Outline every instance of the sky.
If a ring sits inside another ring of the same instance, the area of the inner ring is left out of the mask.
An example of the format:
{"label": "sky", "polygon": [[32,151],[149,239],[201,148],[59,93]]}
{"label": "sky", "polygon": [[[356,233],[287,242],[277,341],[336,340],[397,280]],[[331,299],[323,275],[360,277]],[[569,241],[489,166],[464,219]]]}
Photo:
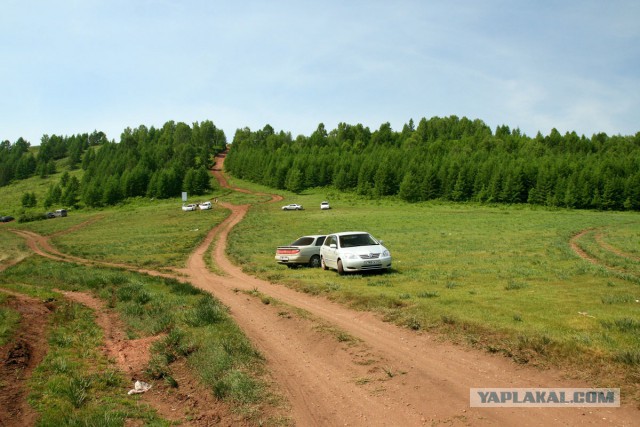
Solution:
{"label": "sky", "polygon": [[635,135],[640,128],[640,2],[636,0],[323,0],[218,1],[207,0],[1,0],[0,15],[0,140],[14,142],[20,137],[38,146],[43,134],[70,135],[99,130],[118,143],[122,130],[142,125],[160,127],[169,120],[190,124],[210,120],[224,131],[230,143],[237,128],[261,129],[267,124],[293,135],[310,135],[322,122],[329,131],[342,122],[354,125],[360,123],[374,131],[387,122],[398,132],[410,119],[453,116],[482,120],[493,129],[504,124],[531,136],[549,134],[552,128],[589,137],[594,133]]}

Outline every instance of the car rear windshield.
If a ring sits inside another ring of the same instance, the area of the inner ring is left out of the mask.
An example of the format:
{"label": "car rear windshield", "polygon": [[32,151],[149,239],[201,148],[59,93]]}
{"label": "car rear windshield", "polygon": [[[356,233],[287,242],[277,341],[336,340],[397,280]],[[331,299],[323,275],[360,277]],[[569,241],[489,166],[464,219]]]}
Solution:
{"label": "car rear windshield", "polygon": [[314,240],[314,238],[312,237],[301,237],[292,243],[291,246],[308,246],[312,244]]}
{"label": "car rear windshield", "polygon": [[340,236],[340,247],[345,248],[349,247],[366,246],[375,245],[379,244],[371,235],[364,233],[366,234],[356,234],[346,235]]}

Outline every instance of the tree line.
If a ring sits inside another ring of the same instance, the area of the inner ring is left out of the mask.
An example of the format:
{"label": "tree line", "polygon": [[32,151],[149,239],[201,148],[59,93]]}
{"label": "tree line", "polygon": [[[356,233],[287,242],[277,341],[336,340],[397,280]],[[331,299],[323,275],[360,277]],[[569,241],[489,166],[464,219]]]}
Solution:
{"label": "tree line", "polygon": [[[590,138],[567,132],[563,135],[553,128],[547,137],[538,132],[534,138],[503,125],[493,130],[482,121],[450,116],[419,120],[417,127],[412,119],[397,132],[386,122],[373,131],[362,125],[341,123],[329,132],[321,122],[311,135],[293,138],[289,132],[276,132],[269,124],[256,132],[246,128],[236,130],[225,164],[227,171],[235,176],[275,188],[299,192],[311,187],[328,186],[372,198],[392,196],[411,202],[439,199],[462,202],[530,204],[558,207],[640,211],[640,132],[633,136],[594,134]],[[33,176],[45,177],[56,172],[56,164],[64,160],[71,170],[81,167],[85,172],[81,180],[65,175],[61,182],[51,185],[44,199],[47,206],[61,203],[68,207],[82,203],[92,207],[113,205],[129,197],[141,196],[159,198],[177,197],[182,190],[192,194],[202,194],[210,189],[210,170],[215,155],[227,147],[226,135],[210,121],[190,125],[168,121],[160,128],[142,126],[124,129],[117,144],[98,131],[68,137],[43,135],[40,147],[35,150],[21,137],[13,145],[7,141],[0,143],[0,186]],[[34,194],[23,195],[23,207],[36,204]]]}
{"label": "tree line", "polygon": [[127,128],[122,134],[119,143],[109,142],[102,145],[99,150],[86,152],[82,161],[82,166],[85,171],[81,184],[83,202],[90,207],[116,204],[126,198],[141,196],[156,198],[167,198],[179,196],[183,190],[191,194],[202,194],[211,189],[209,169],[213,164],[215,155],[226,148],[226,138],[223,131],[219,129],[210,121],[196,122],[191,126],[182,122],[168,121],[161,128],[147,127],[142,125],[135,129]]}
{"label": "tree line", "polygon": [[69,169],[77,169],[83,152],[91,146],[102,144],[106,141],[106,136],[103,132],[93,131],[95,132],[69,136],[43,135],[40,146],[37,150],[37,156],[30,148],[31,144],[21,137],[13,144],[6,140],[0,143],[0,187],[7,185],[14,180],[21,180],[36,175],[43,178],[56,173],[56,160],[66,158]]}
{"label": "tree line", "polygon": [[[167,198],[179,196],[183,190],[193,194],[202,194],[211,189],[211,178],[208,170],[212,167],[215,155],[226,148],[227,142],[223,131],[219,129],[210,121],[197,122],[190,126],[185,123],[169,121],[160,128],[141,126],[134,129],[127,128],[122,132],[119,142],[109,141],[104,133],[97,132],[66,137],[43,135],[39,149],[29,150],[30,144],[20,137],[14,144],[4,141],[0,146],[0,187],[14,181],[38,175],[45,177],[56,172],[56,160],[65,159],[70,170],[81,168],[85,171],[80,180],[65,173],[59,182],[50,186],[44,201],[45,207],[60,203],[68,207],[77,206],[81,203],[90,207],[113,205],[127,198],[141,196],[156,198]],[[32,194],[23,195],[23,207],[33,206],[35,198]]]}
{"label": "tree line", "polygon": [[571,131],[563,135],[553,128],[547,137],[538,132],[534,138],[503,125],[493,130],[482,121],[452,116],[442,118],[421,119],[416,127],[412,119],[399,131],[394,131],[388,122],[373,132],[367,127],[342,123],[329,132],[322,124],[308,137],[302,135],[293,139],[290,133],[276,132],[269,124],[260,130],[240,129],[236,132],[225,162],[225,169],[235,176],[276,188],[299,192],[311,187],[328,186],[373,198],[395,196],[412,203],[436,199],[461,202],[470,201],[485,203],[531,204],[558,207],[616,210],[640,210],[640,131],[633,136],[595,134],[589,138]]}

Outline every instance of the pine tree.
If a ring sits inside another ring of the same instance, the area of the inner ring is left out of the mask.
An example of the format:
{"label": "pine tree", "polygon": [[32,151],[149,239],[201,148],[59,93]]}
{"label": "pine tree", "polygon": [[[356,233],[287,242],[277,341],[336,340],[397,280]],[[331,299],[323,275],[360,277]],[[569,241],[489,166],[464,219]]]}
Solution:
{"label": "pine tree", "polygon": [[408,171],[405,175],[400,186],[399,193],[399,197],[404,200],[408,202],[416,202],[420,200],[421,194],[421,180],[414,172]]}
{"label": "pine tree", "polygon": [[291,168],[287,174],[285,182],[285,188],[291,192],[298,193],[302,191],[303,187],[303,180],[304,178],[302,172],[296,168]]}

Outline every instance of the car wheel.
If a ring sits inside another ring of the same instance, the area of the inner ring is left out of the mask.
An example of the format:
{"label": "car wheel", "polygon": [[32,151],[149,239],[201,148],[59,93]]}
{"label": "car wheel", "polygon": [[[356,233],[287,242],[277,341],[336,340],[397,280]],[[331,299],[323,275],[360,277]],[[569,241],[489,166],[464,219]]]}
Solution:
{"label": "car wheel", "polygon": [[316,268],[320,267],[321,263],[320,257],[317,255],[313,255],[315,256],[312,256],[309,262],[309,267]]}
{"label": "car wheel", "polygon": [[321,257],[321,268],[324,270],[328,270],[328,268],[323,257]]}
{"label": "car wheel", "polygon": [[337,263],[337,270],[339,275],[343,275],[345,273],[344,270],[343,265],[341,260],[338,260]]}

